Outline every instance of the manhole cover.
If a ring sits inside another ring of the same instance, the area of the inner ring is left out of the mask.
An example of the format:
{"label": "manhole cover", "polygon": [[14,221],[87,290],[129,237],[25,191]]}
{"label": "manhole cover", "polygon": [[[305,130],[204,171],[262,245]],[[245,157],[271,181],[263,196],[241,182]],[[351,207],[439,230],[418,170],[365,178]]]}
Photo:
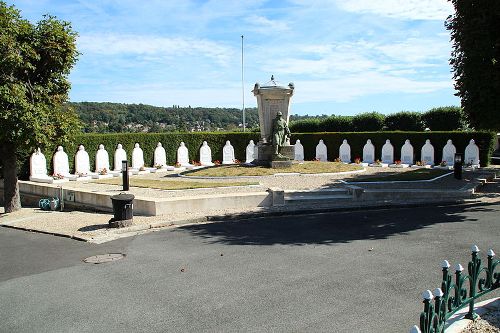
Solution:
{"label": "manhole cover", "polygon": [[86,263],[98,264],[103,263],[115,261],[122,259],[126,256],[122,253],[110,253],[108,254],[104,254],[92,256],[84,259],[83,261]]}

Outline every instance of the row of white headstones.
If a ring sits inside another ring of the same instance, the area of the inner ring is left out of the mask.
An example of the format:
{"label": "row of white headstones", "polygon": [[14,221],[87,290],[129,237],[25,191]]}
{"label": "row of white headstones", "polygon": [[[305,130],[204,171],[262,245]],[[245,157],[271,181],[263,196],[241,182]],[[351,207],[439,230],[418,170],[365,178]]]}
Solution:
{"label": "row of white headstones", "polygon": [[[407,139],[401,149],[401,158],[400,163],[395,164],[394,157],[394,147],[388,139],[383,146],[381,152],[381,157],[376,164],[375,153],[375,147],[369,138],[363,148],[363,154],[361,163],[373,166],[382,166],[405,167],[414,165],[414,149],[409,140]],[[442,148],[442,159],[437,163],[434,162],[435,149],[428,138],[421,149],[421,160],[419,161],[422,166],[432,166],[439,164],[450,166],[454,165],[454,157],[457,151],[451,140],[448,140],[446,145]],[[467,165],[475,166],[479,166],[479,149],[472,138],[465,149],[463,162]],[[347,163],[351,163],[351,149],[346,139],[339,148],[339,158],[341,162]],[[316,149],[316,160],[323,161],[327,161],[328,157],[327,146],[320,139]],[[297,140],[299,142],[295,144],[295,153],[296,159],[303,158],[303,147],[297,148],[301,141]]]}
{"label": "row of white headstones", "polygon": [[[122,161],[127,161],[127,154],[120,143],[118,144],[114,154],[114,169],[110,168],[109,155],[102,143],[96,153],[95,164],[95,172],[92,172],[90,166],[90,158],[84,146],[80,145],[74,159],[75,163],[75,174],[70,173],[68,156],[61,145],[57,149],[53,156],[53,176],[48,176],[46,158],[39,148],[31,155],[30,162],[30,181],[50,183],[72,180],[84,180],[110,178],[114,176],[119,176],[122,170]],[[165,150],[159,141],[154,152],[154,167],[150,168],[145,166],[143,150],[137,142],[132,152],[132,162],[129,171],[132,174],[142,174],[151,172],[174,171],[176,167],[167,165]],[[195,166],[189,162],[189,154],[188,149],[182,141],[177,151],[177,166],[184,168],[191,168]],[[211,149],[205,140],[200,148],[200,166],[213,166]],[[233,164],[236,162],[234,148],[228,140],[223,148],[223,159],[222,164]],[[246,164],[254,161],[253,154],[255,147],[252,139],[247,147],[247,157]],[[248,154],[251,150],[251,155]]]}
{"label": "row of white headstones", "polygon": [[[108,178],[119,175],[122,170],[122,161],[127,160],[127,153],[119,143],[114,154],[114,169],[110,169],[109,156],[102,143],[96,153],[95,166],[95,172],[91,172],[89,155],[81,144],[75,156],[75,174],[70,174],[68,156],[64,151],[63,147],[59,146],[53,157],[54,176],[48,176],[45,157],[38,148],[30,157],[30,180],[49,183],[67,180],[82,180]],[[401,149],[401,163],[394,163],[394,148],[388,139],[382,148],[380,161],[375,161],[375,148],[369,138],[363,149],[363,161],[356,161],[364,165],[377,166],[408,167],[414,164],[414,150],[408,139]],[[128,171],[132,174],[175,170],[173,166],[167,165],[165,150],[159,141],[154,152],[154,168],[145,167],[143,149],[136,143],[132,153],[132,166]],[[479,166],[479,149],[472,139],[465,150],[465,163]],[[434,148],[428,139],[421,150],[422,165],[434,166]],[[194,167],[189,162],[188,149],[182,141],[177,151],[177,165],[186,168]],[[200,166],[213,166],[211,149],[205,140],[200,148]],[[442,160],[448,165],[453,165],[456,148],[449,139],[442,152]],[[227,140],[223,150],[223,159],[222,164],[231,164],[235,163],[234,147]],[[351,147],[345,139],[339,149],[339,160],[344,163],[351,163]],[[327,145],[321,139],[316,147],[316,160],[321,161],[328,161]],[[246,149],[246,163],[250,163],[257,158],[257,147],[251,139]],[[304,162],[304,147],[298,139],[295,144],[295,160]]]}

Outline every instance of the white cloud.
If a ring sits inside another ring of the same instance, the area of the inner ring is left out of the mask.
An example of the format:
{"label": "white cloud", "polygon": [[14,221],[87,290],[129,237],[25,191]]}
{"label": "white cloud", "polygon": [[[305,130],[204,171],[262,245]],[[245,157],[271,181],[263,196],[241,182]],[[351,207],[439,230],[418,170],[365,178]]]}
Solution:
{"label": "white cloud", "polygon": [[428,61],[443,60],[448,59],[451,51],[451,45],[443,39],[433,39],[427,38],[423,39],[419,38],[410,38],[404,41],[377,46],[376,49],[380,51],[387,56],[398,61],[408,63],[414,63],[413,66],[416,66],[420,63]]}
{"label": "white cloud", "polygon": [[297,103],[335,101],[336,102],[348,102],[360,96],[393,93],[424,94],[433,92],[452,87],[452,81],[421,81],[379,73],[371,72],[372,73],[357,74],[343,77],[332,80],[321,80],[299,81],[295,81],[296,90],[294,98]]}
{"label": "white cloud", "polygon": [[274,34],[278,32],[282,32],[286,31],[290,29],[288,25],[285,21],[275,20],[271,20],[266,17],[262,16],[252,15],[244,20],[251,25],[250,30],[261,33],[266,34]]}
{"label": "white cloud", "polygon": [[78,38],[78,48],[85,54],[90,53],[104,55],[108,56],[113,55],[140,55],[147,56],[149,60],[155,57],[175,56],[198,55],[209,57],[214,59],[223,65],[233,56],[232,49],[219,43],[208,40],[189,38],[173,38],[143,35],[125,35],[111,34],[97,35],[93,35],[83,35]]}
{"label": "white cloud", "polygon": [[444,0],[365,0],[337,0],[337,5],[342,9],[350,12],[363,13],[371,13],[383,16],[394,18],[412,20],[445,20],[447,16],[453,13],[453,7],[448,1]]}

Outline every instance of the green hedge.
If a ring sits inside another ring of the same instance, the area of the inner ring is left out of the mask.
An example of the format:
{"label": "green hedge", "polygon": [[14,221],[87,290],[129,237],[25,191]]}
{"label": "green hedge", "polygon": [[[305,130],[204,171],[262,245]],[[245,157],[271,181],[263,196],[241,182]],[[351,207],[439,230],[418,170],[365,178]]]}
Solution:
{"label": "green hedge", "polygon": [[[154,153],[157,143],[161,142],[166,151],[167,163],[171,165],[176,162],[176,152],[182,140],[188,148],[190,160],[199,161],[199,150],[203,141],[207,141],[212,151],[212,160],[222,160],[222,150],[226,140],[230,140],[235,150],[235,158],[244,162],[246,154],[245,150],[250,139],[257,143],[260,135],[254,132],[240,133],[213,133],[200,132],[196,133],[128,133],[106,134],[86,134],[75,137],[74,144],[63,146],[69,157],[70,169],[73,170],[74,158],[79,144],[83,144],[89,154],[92,171],[95,165],[95,155],[99,145],[103,143],[110,156],[110,165],[113,165],[114,152],[117,144],[121,143],[126,151],[130,162],[134,143],[138,142],[143,150],[146,166],[153,166]],[[328,149],[329,160],[333,160],[339,156],[339,148],[342,143],[343,139],[347,139],[351,147],[351,155],[353,159],[362,156],[362,151],[367,139],[371,139],[376,151],[376,158],[380,158],[382,147],[385,143],[386,139],[390,139],[394,147],[395,159],[400,159],[400,150],[406,139],[410,139],[415,151],[415,160],[421,160],[420,151],[426,139],[430,139],[435,149],[435,161],[440,162],[442,150],[448,139],[452,139],[457,151],[463,153],[470,140],[474,138],[480,150],[480,158],[482,166],[489,164],[489,160],[494,149],[496,134],[488,132],[397,132],[349,132],[293,133],[291,143],[299,139],[304,146],[305,160],[311,160],[315,159],[315,148],[321,138],[323,139]],[[49,174],[52,169],[52,156],[55,151],[57,143],[55,142],[53,147],[41,148],[47,159]],[[29,174],[29,157],[26,157],[20,171],[20,177],[25,180]]]}
{"label": "green hedge", "polygon": [[324,118],[316,118],[299,120],[291,122],[290,128],[293,132],[302,133],[325,132],[343,132],[390,131],[420,131],[427,127],[434,131],[457,131],[469,129],[468,121],[462,109],[456,106],[449,106],[430,109],[426,112],[418,112],[402,111],[385,116],[377,112],[363,113],[353,116],[342,116],[334,115]]}

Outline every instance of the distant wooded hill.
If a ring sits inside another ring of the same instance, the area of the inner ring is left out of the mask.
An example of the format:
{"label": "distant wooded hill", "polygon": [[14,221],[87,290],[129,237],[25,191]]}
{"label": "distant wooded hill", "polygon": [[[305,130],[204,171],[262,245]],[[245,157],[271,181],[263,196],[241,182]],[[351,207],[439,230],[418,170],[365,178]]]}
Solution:
{"label": "distant wooded hill", "polygon": [[[129,104],[102,102],[71,102],[66,104],[66,107],[72,107],[78,114],[84,125],[84,132],[110,133],[125,132],[156,132],[179,131],[236,131],[242,127],[242,109],[230,108],[183,107],[175,105],[171,107],[159,107],[142,104]],[[245,111],[247,128],[252,129],[258,128],[258,112],[256,108],[249,108]]]}

